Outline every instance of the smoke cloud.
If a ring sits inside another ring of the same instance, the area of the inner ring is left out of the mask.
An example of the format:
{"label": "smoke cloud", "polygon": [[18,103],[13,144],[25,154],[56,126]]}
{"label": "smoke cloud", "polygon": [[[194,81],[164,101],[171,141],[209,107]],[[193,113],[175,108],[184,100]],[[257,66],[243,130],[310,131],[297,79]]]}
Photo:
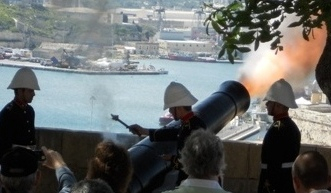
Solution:
{"label": "smoke cloud", "polygon": [[311,32],[309,37],[309,41],[304,40],[302,34],[302,27],[290,28],[287,27],[290,23],[299,20],[293,16],[288,16],[280,28],[283,35],[284,35],[281,40],[281,44],[284,48],[283,51],[278,51],[277,55],[274,50],[270,50],[270,43],[261,44],[257,51],[252,51],[247,57],[244,64],[239,73],[239,81],[244,84],[252,97],[260,97],[264,96],[271,84],[281,78],[283,78],[289,82],[295,90],[295,88],[303,87],[307,78],[313,73],[324,48],[326,40],[326,29],[313,29],[313,36]]}

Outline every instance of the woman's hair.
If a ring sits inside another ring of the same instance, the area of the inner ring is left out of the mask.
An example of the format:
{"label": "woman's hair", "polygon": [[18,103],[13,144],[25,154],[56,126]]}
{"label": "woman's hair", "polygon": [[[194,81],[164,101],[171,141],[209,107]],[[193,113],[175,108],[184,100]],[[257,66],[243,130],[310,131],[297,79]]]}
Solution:
{"label": "woman's hair", "polygon": [[180,161],[183,166],[183,170],[189,175],[195,178],[203,179],[207,179],[213,176],[223,175],[223,171],[225,168],[224,154],[223,145],[219,137],[209,131],[204,130],[200,129],[195,131],[186,139],[184,147],[181,152],[181,156]]}
{"label": "woman's hair", "polygon": [[105,141],[100,143],[96,146],[95,151],[94,157],[90,160],[87,174],[86,179],[95,179],[99,178],[103,180],[109,184],[115,193],[126,193],[128,188],[129,183],[131,180],[133,169],[132,162],[127,150],[123,146],[118,145],[111,141]]}

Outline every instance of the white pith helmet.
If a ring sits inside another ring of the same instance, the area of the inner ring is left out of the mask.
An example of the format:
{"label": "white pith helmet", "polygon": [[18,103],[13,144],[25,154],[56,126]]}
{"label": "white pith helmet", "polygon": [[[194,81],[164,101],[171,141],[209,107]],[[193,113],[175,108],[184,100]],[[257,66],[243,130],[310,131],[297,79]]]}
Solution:
{"label": "white pith helmet", "polygon": [[197,102],[198,101],[190,92],[186,87],[179,83],[175,82],[171,82],[166,89],[164,95],[164,110],[165,110],[172,107],[185,106],[191,106]]}
{"label": "white pith helmet", "polygon": [[7,88],[8,89],[26,88],[34,90],[40,90],[40,89],[37,78],[33,71],[30,68],[26,67],[22,67],[24,68],[19,69],[14,76],[10,84]]}
{"label": "white pith helmet", "polygon": [[272,84],[266,95],[264,99],[264,101],[270,101],[277,102],[287,107],[292,108],[298,108],[297,103],[296,105],[294,94],[291,86],[288,82],[283,79],[281,79]]}

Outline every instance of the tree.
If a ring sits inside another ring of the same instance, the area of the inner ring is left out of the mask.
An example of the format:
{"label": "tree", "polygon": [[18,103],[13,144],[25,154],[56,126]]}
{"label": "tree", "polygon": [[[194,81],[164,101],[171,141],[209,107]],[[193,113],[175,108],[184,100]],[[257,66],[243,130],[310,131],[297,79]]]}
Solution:
{"label": "tree", "polygon": [[258,49],[261,43],[270,42],[270,48],[277,53],[285,48],[281,44],[283,35],[279,29],[279,27],[288,15],[296,15],[297,20],[288,25],[289,28],[298,27],[302,27],[302,38],[308,41],[313,41],[314,33],[314,29],[319,28],[323,28],[327,30],[326,43],[315,69],[315,77],[321,89],[326,96],[331,101],[331,14],[331,0],[252,0],[238,1],[236,0],[227,6],[220,7],[210,4],[205,4],[206,7],[213,10],[205,22],[207,29],[211,26],[217,33],[221,35],[223,43],[219,53],[219,57],[227,54],[229,61],[233,63],[235,51],[244,52],[251,52],[250,45],[254,45],[254,50]]}

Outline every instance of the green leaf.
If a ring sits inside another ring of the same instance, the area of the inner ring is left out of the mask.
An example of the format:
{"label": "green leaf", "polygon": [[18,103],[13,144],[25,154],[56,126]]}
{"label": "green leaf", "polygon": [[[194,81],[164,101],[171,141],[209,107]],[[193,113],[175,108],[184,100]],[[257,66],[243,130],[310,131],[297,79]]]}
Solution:
{"label": "green leaf", "polygon": [[304,28],[302,32],[303,38],[307,41],[309,41],[309,32],[308,34]]}
{"label": "green leaf", "polygon": [[216,32],[220,34],[221,32],[222,34],[222,31],[220,27],[217,22],[217,21],[212,20],[211,23],[213,28]]}
{"label": "green leaf", "polygon": [[276,38],[270,45],[272,50],[273,50],[278,47],[278,45],[280,42],[280,37]]}
{"label": "green leaf", "polygon": [[275,10],[277,11],[272,11],[271,14],[271,18],[276,18],[280,16],[282,12],[282,10]]}
{"label": "green leaf", "polygon": [[272,40],[273,36],[268,33],[269,32],[262,31],[260,36],[260,40],[262,43],[266,42],[270,42],[268,41]]}
{"label": "green leaf", "polygon": [[238,47],[237,50],[243,53],[249,52],[252,50],[248,47]]}
{"label": "green leaf", "polygon": [[299,22],[294,22],[288,25],[289,28],[294,27],[296,27],[302,25],[302,22],[298,21]]}
{"label": "green leaf", "polygon": [[234,64],[234,57],[232,53],[234,52],[227,52],[228,56],[228,60],[233,64]]}
{"label": "green leaf", "polygon": [[222,47],[222,48],[218,55],[218,59],[221,59],[222,57],[225,53],[225,47]]}
{"label": "green leaf", "polygon": [[243,7],[242,3],[238,1],[234,1],[234,2],[227,6],[228,9],[234,11],[238,10]]}
{"label": "green leaf", "polygon": [[278,29],[279,25],[280,27],[281,22],[279,20],[275,20],[272,24],[273,29]]}
{"label": "green leaf", "polygon": [[208,22],[206,28],[206,34],[209,35],[209,26],[210,22]]}
{"label": "green leaf", "polygon": [[282,51],[283,51],[283,46],[279,46],[279,50]]}
{"label": "green leaf", "polygon": [[253,43],[254,39],[255,41],[255,36],[253,35],[257,32],[253,31],[250,31],[246,32],[241,32],[239,35],[239,42],[241,42],[243,44],[249,44]]}
{"label": "green leaf", "polygon": [[254,47],[254,51],[256,51],[258,49],[260,40],[260,36],[258,36],[255,41]]}

